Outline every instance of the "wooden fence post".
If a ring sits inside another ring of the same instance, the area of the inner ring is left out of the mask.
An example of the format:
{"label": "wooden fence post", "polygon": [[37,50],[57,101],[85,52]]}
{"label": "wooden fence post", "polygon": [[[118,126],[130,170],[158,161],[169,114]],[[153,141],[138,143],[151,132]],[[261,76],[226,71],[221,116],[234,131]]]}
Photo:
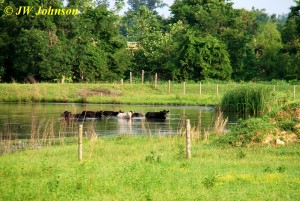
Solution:
{"label": "wooden fence post", "polygon": [[123,79],[121,79],[121,85],[123,85]]}
{"label": "wooden fence post", "polygon": [[183,93],[185,96],[186,92],[186,83],[184,81],[183,86]]}
{"label": "wooden fence post", "polygon": [[79,125],[79,129],[78,144],[78,159],[81,164],[82,161],[82,143],[83,129],[83,125],[81,124]]}
{"label": "wooden fence post", "polygon": [[64,84],[65,80],[65,76],[62,76],[61,84]]}
{"label": "wooden fence post", "polygon": [[132,84],[132,72],[130,72],[130,84]]}
{"label": "wooden fence post", "polygon": [[157,73],[155,73],[155,89],[157,89]]}
{"label": "wooden fence post", "polygon": [[199,93],[201,97],[202,94],[202,85],[200,81],[199,88]]}
{"label": "wooden fence post", "polygon": [[142,70],[142,84],[144,84],[144,70]]}
{"label": "wooden fence post", "polygon": [[191,132],[190,134],[191,130],[190,119],[187,119],[186,122],[186,158],[189,159],[191,158],[191,136],[190,138]]}
{"label": "wooden fence post", "polygon": [[168,94],[170,94],[171,85],[171,81],[169,79],[168,81]]}
{"label": "wooden fence post", "polygon": [[216,90],[216,94],[218,97],[219,93],[219,87],[217,83]]}

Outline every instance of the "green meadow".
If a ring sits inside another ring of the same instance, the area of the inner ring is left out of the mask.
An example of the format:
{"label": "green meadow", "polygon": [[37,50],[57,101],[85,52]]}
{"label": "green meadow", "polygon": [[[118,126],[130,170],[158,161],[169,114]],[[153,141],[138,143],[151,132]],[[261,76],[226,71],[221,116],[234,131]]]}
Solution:
{"label": "green meadow", "polygon": [[297,200],[300,196],[300,153],[299,146],[292,144],[286,146],[245,148],[234,148],[216,144],[212,136],[208,139],[192,140],[192,156],[190,160],[185,159],[185,138],[180,136],[144,136],[118,135],[120,136],[91,139],[85,139],[83,145],[83,163],[78,162],[77,155],[77,144],[70,145],[46,147],[39,150],[29,150],[0,156],[0,200]]}
{"label": "green meadow", "polygon": [[279,101],[287,101],[296,99],[296,100],[300,99],[300,86],[295,85],[295,94],[294,91],[294,86],[284,82],[259,84],[249,83],[221,83],[217,85],[216,83],[204,83],[200,85],[199,83],[185,83],[185,87],[183,83],[171,83],[170,88],[167,82],[161,82],[156,85],[147,83],[142,85],[137,83],[133,84],[126,83],[122,85],[120,83],[112,84],[87,84],[81,83],[53,84],[47,83],[25,84],[19,84],[15,83],[11,84],[0,84],[0,102],[75,102],[98,103],[125,104],[142,104],[195,105],[219,105],[222,97],[227,91],[240,86],[264,86],[266,87],[275,94]]}

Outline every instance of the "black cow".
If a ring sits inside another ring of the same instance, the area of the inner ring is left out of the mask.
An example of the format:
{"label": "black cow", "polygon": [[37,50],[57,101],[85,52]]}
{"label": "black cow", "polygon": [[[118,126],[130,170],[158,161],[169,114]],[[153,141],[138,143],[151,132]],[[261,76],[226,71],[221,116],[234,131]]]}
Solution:
{"label": "black cow", "polygon": [[76,119],[83,118],[82,114],[72,114],[72,112],[67,111],[63,111],[65,112],[60,116],[62,117],[67,121],[69,121],[71,119]]}
{"label": "black cow", "polygon": [[124,111],[119,110],[118,112],[112,111],[103,111],[102,114],[103,116],[108,117],[113,116],[114,117],[118,117],[116,116],[120,113],[124,113]]}
{"label": "black cow", "polygon": [[64,111],[61,116],[62,117],[66,120],[68,120],[72,117],[72,113],[68,111]]}
{"label": "black cow", "polygon": [[147,112],[145,116],[147,120],[148,119],[152,119],[165,120],[167,115],[168,112],[169,114],[169,111],[163,110],[164,111],[156,112]]}
{"label": "black cow", "polygon": [[135,117],[144,117],[144,115],[140,113],[134,112],[132,112],[132,118]]}
{"label": "black cow", "polygon": [[102,112],[100,111],[96,112],[90,111],[83,111],[81,115],[82,116],[84,117],[82,118],[101,118],[102,116]]}
{"label": "black cow", "polygon": [[102,112],[84,111],[80,114],[72,114],[72,112],[66,111],[60,116],[62,117],[67,121],[72,120],[70,119],[77,120],[85,120],[87,118],[98,118],[98,119],[102,117]]}

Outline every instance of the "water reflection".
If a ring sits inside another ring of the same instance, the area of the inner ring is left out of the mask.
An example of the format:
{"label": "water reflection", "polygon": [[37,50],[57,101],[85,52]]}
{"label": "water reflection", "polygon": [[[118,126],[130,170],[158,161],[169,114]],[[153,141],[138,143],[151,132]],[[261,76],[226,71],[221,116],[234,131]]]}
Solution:
{"label": "water reflection", "polygon": [[[18,138],[29,138],[33,135],[41,135],[46,132],[50,131],[57,135],[69,136],[76,135],[79,123],[83,123],[86,130],[92,122],[95,134],[102,136],[109,135],[125,134],[146,135],[152,135],[159,134],[163,135],[172,134],[179,134],[183,130],[186,118],[190,119],[191,126],[199,130],[200,133],[205,130],[209,130],[213,127],[216,114],[216,112],[213,107],[187,106],[156,106],[134,105],[89,104],[19,104],[5,103],[0,105],[0,135],[2,132],[2,137],[8,134],[18,136]],[[140,117],[136,117],[132,119],[120,119],[113,117],[107,118],[103,118],[99,120],[89,120],[82,122],[74,121],[66,123],[61,118],[61,114],[65,111],[70,111],[73,113],[80,113],[85,110],[90,111],[111,110],[116,111],[120,110],[125,111],[135,111],[144,114],[147,112],[155,112],[165,110],[170,110],[166,120],[158,121],[150,121]],[[236,122],[236,117],[229,116],[229,124]]]}
{"label": "water reflection", "polygon": [[121,134],[125,133],[132,134],[132,120],[130,119],[117,119],[118,125],[118,133]]}

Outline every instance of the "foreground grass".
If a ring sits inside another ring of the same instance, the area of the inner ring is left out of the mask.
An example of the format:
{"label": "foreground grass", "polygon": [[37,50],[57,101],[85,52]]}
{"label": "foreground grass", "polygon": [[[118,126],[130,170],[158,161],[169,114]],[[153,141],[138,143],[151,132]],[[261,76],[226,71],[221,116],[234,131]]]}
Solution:
{"label": "foreground grass", "polygon": [[192,160],[184,160],[184,138],[176,136],[169,137],[130,136],[122,135],[122,136],[110,137],[94,140],[85,140],[84,145],[83,163],[77,162],[77,145],[73,145],[44,148],[40,150],[30,150],[9,155],[0,156],[0,200],[297,200],[300,196],[300,155],[299,146],[291,145],[280,147],[263,147],[250,149],[222,147],[205,142],[192,142]]}
{"label": "foreground grass", "polygon": [[[221,99],[225,92],[237,86],[250,84],[237,84],[233,83],[229,84],[218,84],[218,95],[217,92],[217,85],[208,83],[201,85],[201,96],[200,93],[200,84],[186,84],[186,89],[184,94],[183,84],[171,84],[170,95],[168,92],[168,83],[163,83],[159,84],[156,89],[153,84],[123,84],[125,85],[117,84],[51,84],[47,83],[29,84],[15,84],[0,84],[0,102],[77,102],[100,103],[123,104],[152,104],[185,105],[215,105],[219,104]],[[276,90],[276,92],[282,101],[293,100],[293,86],[288,84],[275,85],[265,84],[271,90]],[[300,99],[300,92],[297,91],[296,95],[296,99]]]}

